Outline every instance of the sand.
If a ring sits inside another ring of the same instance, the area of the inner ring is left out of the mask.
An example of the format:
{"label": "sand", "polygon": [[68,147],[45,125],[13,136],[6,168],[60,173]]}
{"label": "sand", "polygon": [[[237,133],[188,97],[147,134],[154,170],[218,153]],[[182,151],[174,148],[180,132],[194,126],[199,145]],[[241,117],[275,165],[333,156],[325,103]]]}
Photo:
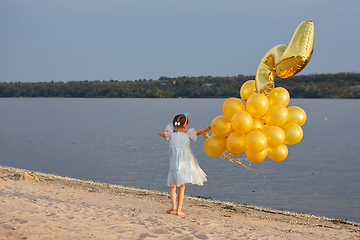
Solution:
{"label": "sand", "polygon": [[183,210],[187,215],[183,217],[165,213],[170,206],[169,193],[76,179],[20,169],[0,166],[0,239],[155,239],[301,239],[360,239],[360,223],[311,215],[214,200],[189,196],[185,196]]}

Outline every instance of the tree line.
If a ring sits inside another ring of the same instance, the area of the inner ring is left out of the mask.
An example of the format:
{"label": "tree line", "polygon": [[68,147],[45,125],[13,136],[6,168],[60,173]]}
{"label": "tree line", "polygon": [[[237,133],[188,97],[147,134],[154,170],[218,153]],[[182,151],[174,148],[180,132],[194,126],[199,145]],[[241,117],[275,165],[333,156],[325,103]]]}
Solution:
{"label": "tree line", "polygon": [[[255,79],[255,76],[247,76],[239,75],[231,77],[216,77],[208,76],[192,77],[186,76],[173,78],[165,77],[161,77],[157,80],[147,80],[145,79],[132,81],[102,80],[91,81],[51,82],[42,82],[32,83],[26,82],[4,83],[0,83],[0,97],[27,97],[31,98],[38,97],[48,98],[53,97],[57,98],[61,97],[68,98],[181,98],[217,98],[240,97],[239,90],[244,82]],[[275,78],[275,87],[284,87],[289,91],[291,98],[339,98],[356,99],[360,98],[360,73],[338,73],[334,74],[320,74],[298,75],[285,79]]]}

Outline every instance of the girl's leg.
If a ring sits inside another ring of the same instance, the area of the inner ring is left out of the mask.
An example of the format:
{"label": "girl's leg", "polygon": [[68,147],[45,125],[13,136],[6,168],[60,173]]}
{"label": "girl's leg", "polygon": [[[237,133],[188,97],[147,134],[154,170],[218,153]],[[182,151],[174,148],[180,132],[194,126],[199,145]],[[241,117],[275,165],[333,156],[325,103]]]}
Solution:
{"label": "girl's leg", "polygon": [[171,184],[169,188],[169,191],[171,203],[171,208],[166,212],[169,214],[171,214],[176,208],[176,185],[172,184]]}
{"label": "girl's leg", "polygon": [[180,216],[184,216],[186,214],[181,211],[181,210],[183,202],[184,197],[185,185],[185,184],[178,186],[178,197],[177,212],[176,214]]}

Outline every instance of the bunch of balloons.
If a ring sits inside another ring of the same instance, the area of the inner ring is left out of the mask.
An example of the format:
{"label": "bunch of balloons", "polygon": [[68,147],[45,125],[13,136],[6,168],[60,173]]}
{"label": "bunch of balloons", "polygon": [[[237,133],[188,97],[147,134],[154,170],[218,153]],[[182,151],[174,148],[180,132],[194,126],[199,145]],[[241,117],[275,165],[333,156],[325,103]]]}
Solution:
{"label": "bunch of balloons", "polygon": [[[288,155],[288,149],[287,145],[291,145],[299,143],[303,136],[303,131],[301,127],[306,121],[307,116],[305,112],[302,108],[295,106],[287,107],[290,100],[289,92],[285,88],[279,87],[275,88],[274,80],[276,76],[283,78],[291,77],[301,71],[308,63],[313,53],[314,37],[314,26],[311,19],[302,23],[297,27],[289,44],[287,45],[283,44],[277,45],[269,50],[262,59],[259,65],[256,73],[255,80],[250,80],[244,83],[240,90],[240,98],[229,98],[223,104],[222,109],[223,115],[217,117],[212,120],[211,124],[212,134],[205,140],[204,149],[207,154],[212,157],[223,155],[226,159],[236,160],[224,154],[226,151],[233,155],[238,155],[244,152],[249,160],[256,163],[262,162],[267,157],[275,161],[283,161]],[[240,161],[236,161],[240,164],[244,166]]]}
{"label": "bunch of balloons", "polygon": [[[217,117],[212,120],[211,125],[212,134],[205,142],[204,149],[207,154],[212,157],[216,157],[221,155],[226,151],[233,155],[238,155],[245,152],[248,159],[255,163],[260,163],[267,157],[275,161],[283,161],[288,155],[288,150],[287,145],[291,145],[299,143],[303,136],[303,131],[301,127],[306,121],[307,116],[305,112],[302,108],[295,106],[286,107],[290,100],[290,96],[287,90],[281,87],[276,88],[267,96],[261,93],[256,93],[255,80],[249,80],[243,84],[240,90],[241,99],[237,98],[229,98],[223,103],[222,108],[223,115]],[[244,102],[246,103],[246,108]]]}

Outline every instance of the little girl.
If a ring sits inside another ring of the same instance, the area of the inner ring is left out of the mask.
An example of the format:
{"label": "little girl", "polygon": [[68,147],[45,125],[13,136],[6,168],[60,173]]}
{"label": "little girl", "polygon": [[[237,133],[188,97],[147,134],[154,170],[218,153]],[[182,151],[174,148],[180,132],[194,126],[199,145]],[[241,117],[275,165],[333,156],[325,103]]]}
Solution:
{"label": "little girl", "polygon": [[167,183],[169,189],[171,204],[171,208],[166,212],[170,214],[175,210],[176,204],[176,187],[178,187],[178,198],[176,215],[183,216],[186,214],[181,211],[184,196],[185,184],[188,183],[197,184],[201,186],[206,179],[206,175],[199,165],[190,147],[190,139],[197,140],[197,136],[205,132],[210,130],[210,126],[197,131],[193,128],[188,130],[189,119],[183,114],[179,114],[174,117],[173,122],[173,128],[169,123],[165,129],[159,132],[159,135],[166,138],[169,140],[170,150],[170,165]]}

